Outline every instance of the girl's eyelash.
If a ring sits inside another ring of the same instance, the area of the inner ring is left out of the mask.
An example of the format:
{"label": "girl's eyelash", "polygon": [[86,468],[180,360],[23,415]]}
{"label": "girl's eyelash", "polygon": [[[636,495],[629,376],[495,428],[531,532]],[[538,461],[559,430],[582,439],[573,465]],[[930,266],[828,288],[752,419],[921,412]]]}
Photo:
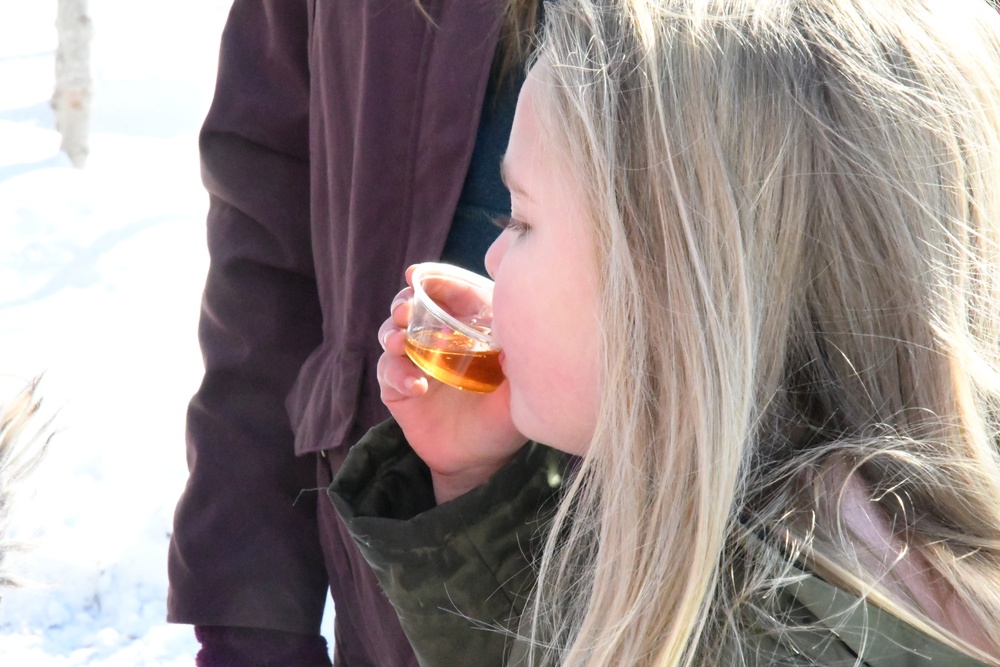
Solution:
{"label": "girl's eyelash", "polygon": [[522,234],[528,231],[529,227],[527,224],[508,215],[495,217],[493,222],[503,230],[510,230],[515,233]]}

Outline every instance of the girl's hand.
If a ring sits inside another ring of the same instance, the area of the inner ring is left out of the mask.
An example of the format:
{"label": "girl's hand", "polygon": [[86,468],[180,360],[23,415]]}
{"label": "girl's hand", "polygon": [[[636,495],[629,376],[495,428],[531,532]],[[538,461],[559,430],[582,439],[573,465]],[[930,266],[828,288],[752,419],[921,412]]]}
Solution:
{"label": "girl's hand", "polygon": [[[408,287],[396,295],[391,307],[391,315],[379,329],[379,339],[384,351],[379,360],[377,374],[383,401],[401,427],[410,445],[430,469],[438,503],[445,502],[482,484],[511,458],[528,440],[516,430],[511,420],[509,386],[506,380],[493,393],[481,394],[455,389],[426,376],[405,354],[406,331],[411,311],[413,289]],[[409,283],[412,272],[408,269],[406,276]]]}

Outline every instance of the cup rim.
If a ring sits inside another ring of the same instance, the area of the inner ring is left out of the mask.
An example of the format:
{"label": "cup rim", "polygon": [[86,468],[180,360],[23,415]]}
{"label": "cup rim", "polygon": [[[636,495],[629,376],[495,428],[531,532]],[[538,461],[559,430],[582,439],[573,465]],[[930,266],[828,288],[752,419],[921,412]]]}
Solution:
{"label": "cup rim", "polygon": [[497,346],[492,336],[474,328],[462,322],[442,309],[426,292],[421,285],[421,279],[428,276],[439,276],[461,280],[476,287],[488,290],[492,296],[494,282],[472,271],[450,264],[435,262],[427,262],[416,265],[411,276],[415,298],[419,298],[424,307],[438,319],[444,322],[453,329],[468,337],[484,342],[492,346]]}

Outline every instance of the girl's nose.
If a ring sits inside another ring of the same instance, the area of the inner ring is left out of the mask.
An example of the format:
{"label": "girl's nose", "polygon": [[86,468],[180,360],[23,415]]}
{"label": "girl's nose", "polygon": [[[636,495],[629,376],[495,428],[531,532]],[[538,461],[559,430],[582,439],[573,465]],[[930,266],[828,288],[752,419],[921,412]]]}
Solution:
{"label": "girl's nose", "polygon": [[509,233],[505,231],[496,238],[487,251],[484,260],[485,267],[490,278],[495,279],[497,271],[504,255],[509,244]]}

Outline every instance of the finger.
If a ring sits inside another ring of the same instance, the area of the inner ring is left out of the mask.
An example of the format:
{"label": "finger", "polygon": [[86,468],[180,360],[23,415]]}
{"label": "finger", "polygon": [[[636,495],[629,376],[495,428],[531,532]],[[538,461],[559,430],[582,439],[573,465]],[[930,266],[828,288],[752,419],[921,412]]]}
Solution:
{"label": "finger", "polygon": [[407,331],[395,328],[386,333],[383,348],[387,353],[397,356],[402,356],[406,355],[406,351]]}
{"label": "finger", "polygon": [[391,334],[400,330],[398,328],[391,318],[389,318],[383,322],[378,331],[378,340],[383,350],[387,350],[387,340]]}
{"label": "finger", "polygon": [[377,378],[380,389],[380,396],[383,402],[387,403],[404,399],[409,397],[408,393],[404,393],[400,390],[403,383],[398,379],[397,369],[392,367],[399,359],[386,354],[382,354],[377,365]]}
{"label": "finger", "polygon": [[414,291],[412,287],[406,287],[398,292],[394,297],[390,305],[390,313],[394,311],[401,303],[412,300],[414,296]]}
{"label": "finger", "polygon": [[409,384],[409,392],[412,397],[418,397],[427,393],[429,389],[429,379],[425,376],[412,378],[412,384]]}
{"label": "finger", "polygon": [[391,401],[423,395],[426,391],[428,384],[426,378],[420,370],[405,356],[394,355],[387,352],[380,357],[377,367],[377,376],[383,401]]}
{"label": "finger", "polygon": [[408,285],[412,285],[412,275],[417,266],[416,264],[408,266],[405,272],[405,279]]}
{"label": "finger", "polygon": [[399,328],[404,329],[409,325],[412,311],[412,299],[394,301],[391,313],[391,319]]}

